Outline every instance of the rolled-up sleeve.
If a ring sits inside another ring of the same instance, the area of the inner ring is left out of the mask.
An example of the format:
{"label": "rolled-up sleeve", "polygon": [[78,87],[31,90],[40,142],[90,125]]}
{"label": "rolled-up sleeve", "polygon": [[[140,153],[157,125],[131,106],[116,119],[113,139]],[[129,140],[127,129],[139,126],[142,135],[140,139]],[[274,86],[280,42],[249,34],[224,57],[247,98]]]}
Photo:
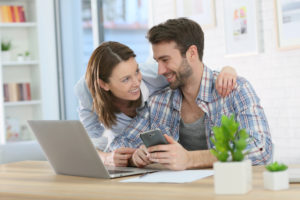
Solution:
{"label": "rolled-up sleeve", "polygon": [[240,84],[234,93],[233,103],[236,115],[236,119],[240,124],[240,129],[246,129],[249,135],[249,143],[247,147],[248,152],[247,157],[251,160],[253,165],[262,165],[266,164],[271,161],[272,157],[272,142],[269,128],[267,120],[263,109],[260,104],[260,100],[256,94],[254,90],[248,81],[244,80],[244,83]]}

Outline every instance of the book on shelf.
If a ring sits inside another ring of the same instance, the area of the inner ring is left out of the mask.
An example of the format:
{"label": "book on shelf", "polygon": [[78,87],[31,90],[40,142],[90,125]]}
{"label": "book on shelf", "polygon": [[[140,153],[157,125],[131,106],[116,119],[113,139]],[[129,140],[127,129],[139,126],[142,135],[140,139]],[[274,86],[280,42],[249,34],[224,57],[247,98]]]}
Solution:
{"label": "book on shelf", "polygon": [[0,22],[3,23],[11,23],[26,22],[24,7],[19,5],[1,5],[0,8]]}
{"label": "book on shelf", "polygon": [[4,101],[7,102],[26,101],[30,101],[31,99],[31,94],[30,83],[26,82],[28,83],[4,83],[3,85],[4,97]]}

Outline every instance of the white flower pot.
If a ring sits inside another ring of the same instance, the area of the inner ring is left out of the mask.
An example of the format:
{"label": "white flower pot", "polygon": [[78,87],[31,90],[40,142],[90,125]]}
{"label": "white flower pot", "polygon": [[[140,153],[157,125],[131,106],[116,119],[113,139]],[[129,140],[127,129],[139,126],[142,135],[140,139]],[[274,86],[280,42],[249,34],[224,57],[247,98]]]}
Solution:
{"label": "white flower pot", "polygon": [[288,172],[286,169],[285,171],[273,172],[267,171],[263,172],[264,183],[264,187],[265,189],[276,190],[281,190],[288,189],[289,187],[289,179]]}
{"label": "white flower pot", "polygon": [[17,61],[21,62],[24,61],[24,56],[22,56],[18,55],[17,57]]}
{"label": "white flower pot", "polygon": [[252,168],[251,161],[249,160],[243,160],[245,161],[237,162],[215,162],[213,166],[214,170],[214,185],[215,193],[218,194],[244,194],[248,192],[252,189]]}
{"label": "white flower pot", "polygon": [[1,51],[1,55],[2,61],[10,61],[11,59],[11,52],[9,51]]}

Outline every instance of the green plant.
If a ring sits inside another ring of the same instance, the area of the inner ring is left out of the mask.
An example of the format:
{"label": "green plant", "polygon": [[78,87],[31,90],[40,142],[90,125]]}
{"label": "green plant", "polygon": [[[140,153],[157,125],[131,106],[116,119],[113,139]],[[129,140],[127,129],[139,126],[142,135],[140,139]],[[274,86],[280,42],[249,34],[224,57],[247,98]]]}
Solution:
{"label": "green plant", "polygon": [[7,42],[2,41],[1,44],[1,51],[9,51],[11,48],[11,41],[7,41]]}
{"label": "green plant", "polygon": [[30,54],[30,52],[29,51],[25,51],[24,55],[27,56],[31,55]]}
{"label": "green plant", "polygon": [[270,164],[265,167],[268,171],[273,172],[283,171],[287,169],[288,167],[284,164],[280,164],[276,161],[277,162],[274,162]]}
{"label": "green plant", "polygon": [[[218,127],[217,126],[213,127],[214,136],[210,138],[215,147],[211,149],[211,153],[215,156],[216,156],[218,160],[222,162],[231,161],[242,161],[247,153],[248,152],[243,152],[247,146],[249,136],[245,129],[238,130],[239,127],[239,123],[235,121],[234,116],[235,115],[231,115],[229,119],[227,116],[223,115],[221,119],[221,125],[222,126]],[[231,160],[228,160],[229,156],[231,156]]]}

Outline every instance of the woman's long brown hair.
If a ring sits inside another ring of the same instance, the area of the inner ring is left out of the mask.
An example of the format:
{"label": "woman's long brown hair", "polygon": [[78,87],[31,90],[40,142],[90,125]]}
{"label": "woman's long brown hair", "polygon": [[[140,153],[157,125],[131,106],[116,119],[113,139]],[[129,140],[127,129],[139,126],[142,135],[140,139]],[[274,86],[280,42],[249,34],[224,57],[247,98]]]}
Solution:
{"label": "woman's long brown hair", "polygon": [[[113,101],[113,95],[110,91],[106,91],[100,87],[98,83],[98,78],[107,83],[108,83],[113,70],[120,62],[125,61],[131,58],[136,56],[132,50],[127,46],[117,42],[110,42],[103,42],[98,48],[96,48],[92,54],[88,63],[87,70],[85,75],[85,79],[88,87],[93,99],[93,109],[97,114],[100,122],[102,122],[107,128],[111,128],[116,122],[116,114],[120,110],[114,106]],[[140,102],[140,98],[136,101]]]}

